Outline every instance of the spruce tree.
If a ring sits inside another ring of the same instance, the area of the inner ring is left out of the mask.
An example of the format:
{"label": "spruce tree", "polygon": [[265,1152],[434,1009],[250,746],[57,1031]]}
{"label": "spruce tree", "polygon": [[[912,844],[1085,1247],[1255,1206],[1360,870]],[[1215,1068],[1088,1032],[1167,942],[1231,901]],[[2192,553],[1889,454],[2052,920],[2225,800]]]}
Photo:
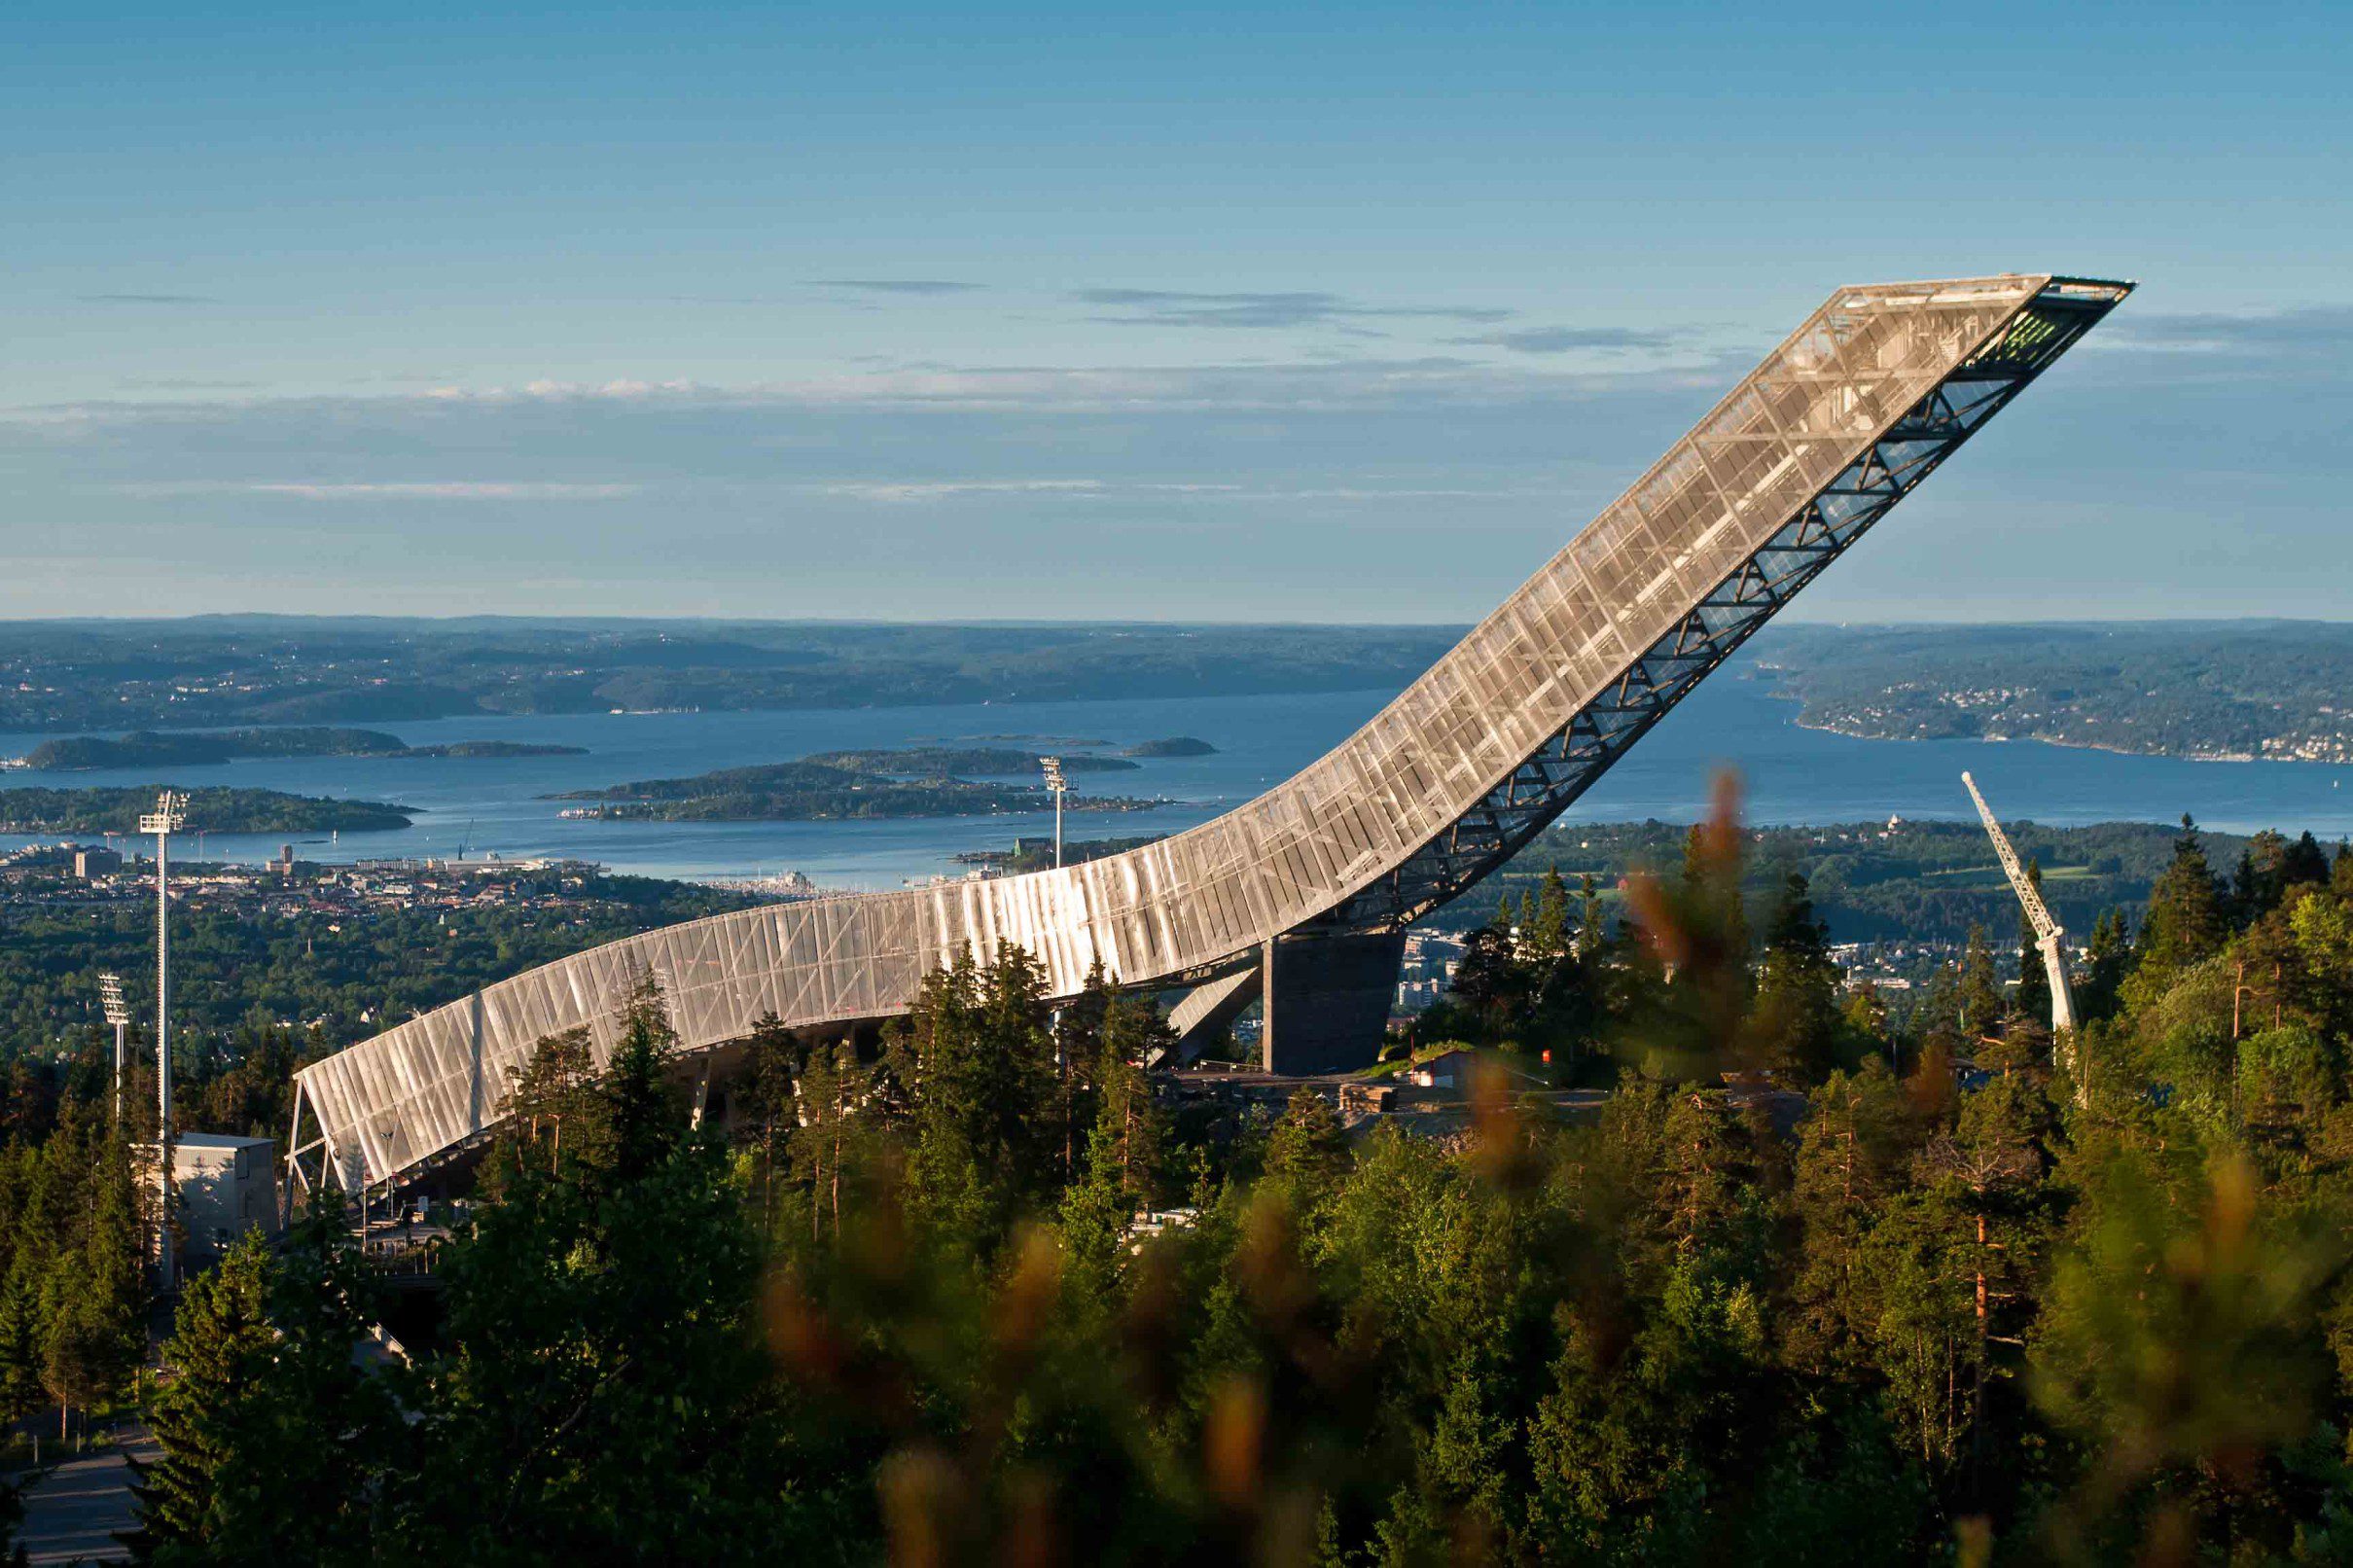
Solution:
{"label": "spruce tree", "polygon": [[189,1280],[163,1356],[170,1374],[161,1384],[150,1423],[161,1452],[140,1483],[144,1550],[159,1562],[355,1563],[375,1560],[376,1506],[396,1460],[402,1426],[385,1383],[355,1361],[354,1347],[367,1337],[372,1314],[367,1278],[344,1234],[339,1207],[322,1206],[305,1215],[275,1257],[260,1231],[246,1231],[214,1268]]}
{"label": "spruce tree", "polygon": [[2155,980],[2219,952],[2227,933],[2219,893],[2193,820],[2185,815],[2171,861],[2153,887],[2140,940],[2140,965]]}
{"label": "spruce tree", "polygon": [[1346,1137],[1328,1102],[1313,1089],[1303,1086],[1293,1090],[1283,1116],[1268,1138],[1264,1172],[1267,1183],[1285,1195],[1294,1213],[1303,1216],[1313,1212],[1332,1194],[1344,1173],[1347,1159]]}
{"label": "spruce tree", "polygon": [[1756,1059],[1790,1073],[1800,1083],[1818,1082],[1836,1063],[1840,1035],[1838,1006],[1839,970],[1828,954],[1827,928],[1815,918],[1805,876],[1789,873],[1767,926],[1751,1022]]}
{"label": "spruce tree", "polygon": [[1959,976],[1959,1026],[1965,1036],[1973,1043],[1997,1031],[2007,1011],[1983,927],[1974,924],[1969,931]]}

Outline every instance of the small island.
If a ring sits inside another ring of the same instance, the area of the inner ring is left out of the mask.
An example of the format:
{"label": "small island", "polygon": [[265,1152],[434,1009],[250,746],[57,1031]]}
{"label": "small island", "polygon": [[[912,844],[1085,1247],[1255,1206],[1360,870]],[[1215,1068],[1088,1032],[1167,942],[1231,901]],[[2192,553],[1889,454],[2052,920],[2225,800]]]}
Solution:
{"label": "small island", "polygon": [[[793,821],[992,815],[1052,809],[1052,798],[1041,785],[983,783],[948,776],[910,778],[846,766],[812,758],[789,763],[720,770],[691,777],[635,781],[597,790],[567,792],[547,799],[589,802],[563,810],[563,817],[598,820],[654,820]],[[1070,811],[1123,812],[1152,809],[1162,802],[1132,798],[1067,796],[1063,805]]]}
{"label": "small island", "polygon": [[1204,740],[1190,736],[1175,736],[1143,741],[1123,748],[1119,755],[1127,758],[1187,758],[1216,755],[1219,749]]}
{"label": "small island", "polygon": [[[845,750],[815,754],[802,760],[807,764],[855,771],[922,778],[969,775],[1011,777],[1038,775],[1043,753],[1002,748],[921,746],[896,749]],[[1060,764],[1066,773],[1135,770],[1139,765],[1121,758],[1078,753],[1061,755]]]}
{"label": "small island", "polygon": [[[287,834],[337,831],[363,832],[409,828],[418,808],[383,802],[307,797],[262,789],[200,788],[188,792],[187,831],[231,834]],[[155,810],[157,786],[66,789],[21,788],[0,790],[0,832],[30,834],[128,833],[136,829],[141,814]]]}
{"label": "small island", "polygon": [[470,740],[412,747],[391,733],[371,730],[326,727],[198,731],[134,731],[116,738],[82,736],[43,741],[18,762],[24,769],[39,771],[80,771],[170,766],[211,766],[248,758],[330,757],[395,758],[501,758],[585,754],[585,748],[493,740]]}
{"label": "small island", "polygon": [[481,739],[407,747],[386,755],[401,759],[448,758],[457,759],[502,759],[588,755],[588,748],[562,744],[527,743],[497,739]]}

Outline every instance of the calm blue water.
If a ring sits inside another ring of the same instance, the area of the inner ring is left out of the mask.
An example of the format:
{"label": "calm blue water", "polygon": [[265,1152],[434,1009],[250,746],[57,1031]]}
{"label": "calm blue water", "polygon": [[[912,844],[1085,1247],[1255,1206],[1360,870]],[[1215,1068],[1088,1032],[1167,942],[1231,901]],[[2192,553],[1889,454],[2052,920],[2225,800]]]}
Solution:
{"label": "calm blue water", "polygon": [[[1394,694],[1385,691],[1252,697],[1031,703],[836,711],[466,718],[381,726],[416,745],[483,737],[586,746],[588,756],[514,759],[290,759],[136,772],[0,773],[0,786],[130,784],[230,785],[398,802],[423,810],[411,830],[301,839],[297,854],[314,860],[453,854],[464,839],[476,855],[578,857],[640,874],[697,876],[800,871],[832,887],[880,889],[957,871],[952,854],[1052,831],[1052,814],[913,821],[713,824],[560,821],[549,793],[781,761],[820,750],[1011,734],[1094,738],[1121,744],[1171,734],[1196,734],[1222,749],[1212,758],[1147,760],[1136,772],[1080,775],[1082,790],[1173,798],[1178,803],[1141,814],[1071,816],[1070,837],[1123,836],[1190,827],[1277,782],[1346,735]],[[1772,697],[1770,678],[1735,663],[1704,685],[1574,808],[1570,820],[1690,819],[1703,811],[1715,769],[1735,766],[1746,780],[1748,817],[1770,824],[1975,816],[1957,775],[1971,768],[2003,816],[2057,823],[2176,819],[2187,809],[2215,830],[2309,829],[2326,840],[2353,832],[2353,791],[2338,787],[2353,768],[2300,763],[2189,763],[2017,743],[1858,741],[1797,728],[1794,703]],[[196,857],[259,861],[275,855],[280,836],[206,836]],[[20,755],[47,736],[0,733],[0,755]]]}

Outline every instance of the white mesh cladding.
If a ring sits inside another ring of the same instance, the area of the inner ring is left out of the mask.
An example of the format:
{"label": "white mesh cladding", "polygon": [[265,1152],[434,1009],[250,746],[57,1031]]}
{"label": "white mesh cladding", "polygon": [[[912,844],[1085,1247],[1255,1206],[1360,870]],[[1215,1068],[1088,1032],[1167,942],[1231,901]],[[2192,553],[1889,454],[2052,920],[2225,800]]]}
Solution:
{"label": "white mesh cladding", "polygon": [[925,972],[968,949],[984,959],[1014,942],[1039,956],[1055,994],[1077,992],[1096,958],[1123,983],[1150,983],[1216,964],[1328,909],[1396,868],[1477,802],[1687,614],[1903,413],[1991,339],[2050,280],[2040,275],[1840,289],[1585,530],[1377,716],[1301,774],[1219,819],[1128,854],[1071,869],[923,890],[762,908],[635,937],[517,976],[302,1070],[303,1087],[345,1183],[384,1181],[472,1138],[497,1118],[512,1076],[545,1035],[588,1023],[599,1061],[611,1051],[615,1001],[648,968],[662,980],[685,1048],[701,1050],[739,1037],[764,1010],[800,1027],[878,1018],[905,1011]]}

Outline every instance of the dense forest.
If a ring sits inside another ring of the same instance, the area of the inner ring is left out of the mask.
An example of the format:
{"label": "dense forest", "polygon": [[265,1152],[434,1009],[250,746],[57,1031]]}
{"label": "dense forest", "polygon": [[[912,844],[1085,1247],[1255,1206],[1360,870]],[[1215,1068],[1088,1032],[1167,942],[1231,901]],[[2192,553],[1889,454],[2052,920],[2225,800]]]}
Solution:
{"label": "dense forest", "polygon": [[[1616,916],[1591,889],[1546,876],[1525,913],[1477,932],[1447,1024],[1496,1064],[1445,1136],[1409,1136],[1379,1116],[1350,1126],[1311,1088],[1277,1115],[1171,1099],[1141,1067],[1165,1030],[1150,1006],[1101,988],[1051,1016],[1036,965],[1016,949],[930,976],[913,1016],[865,1053],[760,1024],[726,1116],[694,1125],[663,1065],[672,1041],[652,980],[618,1002],[620,1046],[600,1067],[580,1032],[546,1039],[510,1089],[511,1122],[481,1169],[474,1210],[440,1252],[444,1314],[405,1367],[372,1374],[349,1355],[376,1304],[370,1270],[328,1216],[279,1253],[249,1243],[182,1298],[151,1416],[164,1454],[144,1481],[145,1552],[163,1562],[648,1561],[948,1562],[2337,1562],[2353,1551],[2353,857],[2264,838],[2242,889],[2183,831],[2137,926],[2098,921],[2080,1032],[2053,1042],[2033,994],[2003,995],[1984,938],[1906,1022],[1840,985],[1801,875],[1750,900],[1745,833],[1723,817],[1686,835],[1679,869],[1632,879]],[[0,1173],[14,1294],[117,1269],[88,1222],[121,1187],[87,1090],[70,1085],[44,1125],[21,1127]],[[0,1338],[20,1398],[98,1402],[136,1292],[89,1294],[83,1359]],[[88,1194],[71,1214],[30,1203],[53,1160]],[[1596,1109],[1566,1112],[1546,1082],[1607,1082]]]}
{"label": "dense forest", "polygon": [[1782,671],[1785,690],[1802,702],[1800,722],[1866,738],[2026,738],[2151,755],[2353,761],[2353,718],[2343,695],[2353,682],[2353,627],[2330,622],[2177,622],[1971,626],[1838,627],[1803,625],[1779,628],[1765,643],[1765,660]]}
{"label": "dense forest", "polygon": [[[203,787],[186,791],[188,819],[193,826],[216,833],[309,833],[333,831],[378,831],[410,827],[416,808],[385,802],[310,797],[265,789]],[[0,788],[0,832],[27,834],[134,833],[142,815],[153,811],[161,785],[60,789],[38,787]]]}
{"label": "dense forest", "polygon": [[587,713],[612,710],[817,708],[1390,689],[1409,683],[1455,640],[1455,628],[1123,624],[996,625],[469,618],[444,621],[243,616],[182,620],[0,624],[0,731],[39,732],[146,726],[375,724],[481,713]]}
{"label": "dense forest", "polygon": [[[1904,940],[1959,943],[1973,926],[2006,930],[2017,917],[2017,905],[1981,826],[1975,823],[1923,821],[1746,829],[1745,892],[1764,899],[1793,873],[1806,876],[1815,908],[1836,942]],[[2152,823],[2115,823],[2060,828],[2018,820],[2004,826],[2020,857],[2038,867],[2044,900],[2079,944],[2087,938],[2100,915],[2115,908],[2138,908],[2171,860],[2174,831]],[[1653,820],[1640,823],[1561,823],[1551,827],[1491,881],[1465,898],[1446,917],[1452,925],[1483,919],[1500,890],[1515,902],[1550,871],[1596,876],[1608,898],[1627,873],[1678,863],[1686,827]],[[2273,840],[2212,834],[2206,841],[2216,863],[2241,884],[2254,874],[2252,856],[2281,852]]]}

